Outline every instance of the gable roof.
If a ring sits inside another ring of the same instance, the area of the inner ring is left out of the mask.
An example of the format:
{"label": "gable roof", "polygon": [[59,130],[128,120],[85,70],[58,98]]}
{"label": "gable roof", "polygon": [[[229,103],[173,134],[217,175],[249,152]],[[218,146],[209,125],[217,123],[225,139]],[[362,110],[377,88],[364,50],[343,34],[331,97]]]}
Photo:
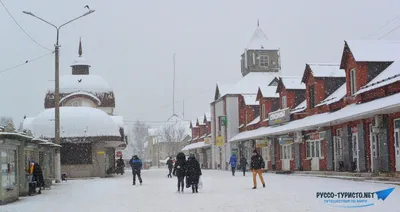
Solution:
{"label": "gable roof", "polygon": [[266,86],[262,87],[259,87],[259,92],[257,94],[257,101],[261,99],[262,98],[279,98],[279,93],[276,92],[277,88],[277,86]]}
{"label": "gable roof", "polygon": [[273,42],[269,40],[268,39],[266,35],[262,30],[260,27],[257,27],[253,34],[253,35],[249,43],[248,44],[246,49],[249,50],[279,50],[279,47]]}
{"label": "gable roof", "polygon": [[329,105],[337,102],[341,100],[345,96],[347,92],[346,83],[343,84],[343,85],[339,87],[339,88],[326,98],[318,104],[315,106],[317,107],[325,105]]}
{"label": "gable roof", "polygon": [[257,100],[257,95],[253,94],[242,94],[244,101],[246,105],[259,105],[259,102]]}
{"label": "gable roof", "polygon": [[393,63],[372,80],[366,85],[360,88],[360,90],[356,92],[356,95],[359,94],[378,88],[400,81],[400,61],[396,61]]}
{"label": "gable roof", "polygon": [[356,62],[392,62],[400,58],[400,41],[378,40],[345,40],[345,45],[343,50],[340,68],[343,69],[346,62],[346,54],[351,52]]}
{"label": "gable roof", "polygon": [[302,102],[293,109],[292,109],[290,113],[292,114],[301,112],[305,110],[306,110],[307,106],[307,100],[305,100]]}
{"label": "gable roof", "polygon": [[306,67],[304,73],[303,72],[302,82],[305,83],[307,82],[308,74],[312,74],[314,78],[343,78],[347,77],[345,71],[340,69],[340,65],[339,64],[327,63],[306,63]]}
{"label": "gable roof", "polygon": [[282,88],[283,85],[287,90],[305,90],[306,88],[304,83],[302,83],[302,78],[298,76],[280,76],[279,79],[278,86],[276,92],[279,92]]}
{"label": "gable roof", "polygon": [[217,88],[215,93],[215,97],[217,97],[213,100],[215,101],[221,98],[226,95],[231,94],[252,94],[256,95],[258,90],[258,87],[267,85],[277,77],[279,76],[279,73],[273,72],[251,72],[245,76],[238,81],[237,83],[233,84],[226,84],[228,83],[222,84],[217,84]]}

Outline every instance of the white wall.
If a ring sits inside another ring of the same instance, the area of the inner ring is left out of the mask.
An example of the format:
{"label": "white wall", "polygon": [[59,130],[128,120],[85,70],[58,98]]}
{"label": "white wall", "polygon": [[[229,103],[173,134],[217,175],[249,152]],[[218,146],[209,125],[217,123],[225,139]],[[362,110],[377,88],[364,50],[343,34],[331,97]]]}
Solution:
{"label": "white wall", "polygon": [[227,107],[227,119],[228,121],[226,141],[225,148],[226,148],[225,153],[225,159],[228,163],[231,155],[231,144],[229,140],[239,133],[239,112],[238,97],[227,97],[226,101]]}
{"label": "white wall", "polygon": [[69,100],[62,105],[67,106],[74,106],[72,105],[74,101],[80,100],[82,102],[82,106],[85,107],[94,107],[95,109],[96,105],[92,100],[80,97],[76,97],[78,98],[73,98]]}

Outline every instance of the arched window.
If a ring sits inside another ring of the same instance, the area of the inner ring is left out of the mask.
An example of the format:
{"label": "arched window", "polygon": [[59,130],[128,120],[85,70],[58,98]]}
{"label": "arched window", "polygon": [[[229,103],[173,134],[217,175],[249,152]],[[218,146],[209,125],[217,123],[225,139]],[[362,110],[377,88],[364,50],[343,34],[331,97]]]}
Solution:
{"label": "arched window", "polygon": [[81,99],[77,99],[73,101],[71,105],[73,107],[81,107],[82,105],[82,100]]}

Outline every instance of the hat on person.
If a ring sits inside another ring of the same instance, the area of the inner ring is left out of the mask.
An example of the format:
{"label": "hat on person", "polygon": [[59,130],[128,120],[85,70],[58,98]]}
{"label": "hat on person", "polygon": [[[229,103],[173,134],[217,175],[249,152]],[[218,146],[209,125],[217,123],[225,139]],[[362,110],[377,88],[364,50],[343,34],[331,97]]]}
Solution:
{"label": "hat on person", "polygon": [[253,153],[259,154],[258,153],[256,149],[252,151],[254,152]]}

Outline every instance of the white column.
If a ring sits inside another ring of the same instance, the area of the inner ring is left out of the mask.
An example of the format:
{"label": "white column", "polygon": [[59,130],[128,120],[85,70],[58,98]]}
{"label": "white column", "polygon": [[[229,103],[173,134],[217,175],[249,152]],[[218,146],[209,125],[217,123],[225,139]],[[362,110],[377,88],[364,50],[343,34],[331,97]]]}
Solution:
{"label": "white column", "polygon": [[60,159],[61,161],[60,152],[60,148],[57,148],[55,152],[55,181],[56,183],[60,183],[61,181],[61,163]]}

